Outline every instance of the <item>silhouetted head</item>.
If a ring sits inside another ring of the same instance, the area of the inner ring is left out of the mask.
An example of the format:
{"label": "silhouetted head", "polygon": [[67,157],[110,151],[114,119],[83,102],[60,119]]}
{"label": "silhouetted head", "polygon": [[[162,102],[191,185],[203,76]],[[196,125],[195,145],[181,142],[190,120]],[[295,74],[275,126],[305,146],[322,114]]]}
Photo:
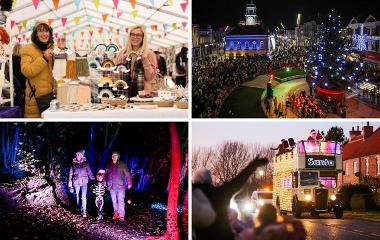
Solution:
{"label": "silhouetted head", "polygon": [[276,223],[277,217],[277,213],[276,209],[272,204],[268,203],[266,204],[264,204],[259,210],[259,212],[257,218],[259,222],[260,222],[262,226],[265,226]]}
{"label": "silhouetted head", "polygon": [[195,184],[201,184],[205,183],[212,184],[212,179],[210,171],[207,168],[203,167],[194,172],[192,177],[194,185]]}

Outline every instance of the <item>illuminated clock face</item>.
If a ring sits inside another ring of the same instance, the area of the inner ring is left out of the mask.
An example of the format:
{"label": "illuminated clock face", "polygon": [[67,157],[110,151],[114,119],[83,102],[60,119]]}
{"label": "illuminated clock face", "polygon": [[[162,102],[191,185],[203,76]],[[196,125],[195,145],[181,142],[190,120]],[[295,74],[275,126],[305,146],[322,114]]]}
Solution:
{"label": "illuminated clock face", "polygon": [[247,23],[250,24],[254,23],[253,22],[253,17],[248,17],[247,19]]}

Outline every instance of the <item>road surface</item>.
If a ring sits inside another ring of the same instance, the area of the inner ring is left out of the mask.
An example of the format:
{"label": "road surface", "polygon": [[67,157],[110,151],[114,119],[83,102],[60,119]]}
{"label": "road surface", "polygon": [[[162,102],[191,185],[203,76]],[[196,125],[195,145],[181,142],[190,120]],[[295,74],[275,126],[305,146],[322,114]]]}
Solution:
{"label": "road surface", "polygon": [[345,219],[343,216],[343,219],[335,219],[333,215],[322,215],[318,218],[311,218],[308,216],[303,217],[301,220],[307,232],[307,240],[313,240],[317,239],[328,240],[333,240],[348,239],[353,240],[376,239],[380,239],[380,222],[356,219]]}

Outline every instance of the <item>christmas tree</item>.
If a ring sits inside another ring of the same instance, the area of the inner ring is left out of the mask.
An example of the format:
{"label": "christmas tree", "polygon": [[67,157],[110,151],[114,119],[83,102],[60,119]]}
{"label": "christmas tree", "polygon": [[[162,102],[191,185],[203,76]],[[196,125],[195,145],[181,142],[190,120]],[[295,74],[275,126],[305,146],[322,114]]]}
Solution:
{"label": "christmas tree", "polygon": [[322,91],[333,94],[337,92],[344,94],[344,89],[359,81],[360,62],[357,60],[352,60],[351,55],[353,52],[353,43],[347,29],[342,23],[340,16],[333,10],[331,10],[327,18],[321,22],[319,30],[317,32],[317,41],[310,46],[307,52],[305,64],[306,71],[312,75],[312,79],[309,83],[318,91]]}

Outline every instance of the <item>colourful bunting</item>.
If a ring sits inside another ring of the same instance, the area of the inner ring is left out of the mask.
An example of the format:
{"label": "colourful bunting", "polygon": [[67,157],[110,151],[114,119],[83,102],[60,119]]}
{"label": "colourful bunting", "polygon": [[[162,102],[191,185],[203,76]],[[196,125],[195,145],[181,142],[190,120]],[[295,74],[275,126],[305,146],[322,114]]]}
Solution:
{"label": "colourful bunting", "polygon": [[182,22],[182,25],[183,29],[186,29],[187,25],[187,22]]}
{"label": "colourful bunting", "polygon": [[87,16],[88,21],[91,22],[92,22],[93,16]]}
{"label": "colourful bunting", "polygon": [[67,18],[63,17],[61,20],[63,27],[64,27],[67,21]]}
{"label": "colourful bunting", "polygon": [[105,23],[108,16],[108,14],[104,13],[103,15],[102,13],[102,18],[104,23]]}
{"label": "colourful bunting", "polygon": [[81,33],[82,39],[84,35],[84,34],[83,30]]}
{"label": "colourful bunting", "polygon": [[18,27],[19,33],[20,33],[22,29],[22,25],[18,25]]}
{"label": "colourful bunting", "polygon": [[173,0],[168,0],[168,5],[173,5]]}
{"label": "colourful bunting", "polygon": [[10,21],[11,27],[12,30],[15,24],[15,21],[13,20]]}
{"label": "colourful bunting", "polygon": [[47,21],[49,26],[51,26],[51,25],[54,20],[55,19],[48,19],[48,21]]}
{"label": "colourful bunting", "polygon": [[79,9],[81,0],[74,0],[74,3],[77,9]]}
{"label": "colourful bunting", "polygon": [[186,7],[187,9],[188,3],[186,2],[182,3],[180,5],[184,13],[186,12]]}
{"label": "colourful bunting", "polygon": [[151,5],[154,6],[155,2],[154,0],[150,0]]}
{"label": "colourful bunting", "polygon": [[122,14],[123,13],[118,11],[117,14],[117,18],[119,18]]}
{"label": "colourful bunting", "polygon": [[53,2],[56,12],[58,10],[59,2],[59,0],[53,0]]}
{"label": "colourful bunting", "polygon": [[163,24],[164,31],[166,31],[168,26],[168,24]]}
{"label": "colourful bunting", "polygon": [[118,6],[119,0],[113,0],[113,2],[116,10],[117,8],[118,10]]}
{"label": "colourful bunting", "polygon": [[24,34],[23,33],[22,37],[25,42],[26,35]]}
{"label": "colourful bunting", "polygon": [[31,38],[26,38],[27,43],[29,43],[30,39]]}
{"label": "colourful bunting", "polygon": [[58,37],[58,33],[54,33],[55,38],[57,39]]}
{"label": "colourful bunting", "polygon": [[92,30],[91,30],[89,30],[89,33],[92,38],[93,32]]}
{"label": "colourful bunting", "polygon": [[93,0],[93,2],[95,6],[95,7],[98,11],[99,5],[99,0]]}
{"label": "colourful bunting", "polygon": [[132,15],[135,19],[137,17],[138,13],[138,11],[136,10],[132,10]]}
{"label": "colourful bunting", "polygon": [[35,8],[36,9],[37,9],[39,2],[39,0],[32,0],[33,4]]}
{"label": "colourful bunting", "polygon": [[113,27],[111,26],[109,26],[110,30],[110,32],[113,32]]}
{"label": "colourful bunting", "polygon": [[135,9],[136,1],[137,0],[130,0],[130,3],[133,9]]}
{"label": "colourful bunting", "polygon": [[76,25],[78,25],[80,20],[80,17],[75,17],[74,20]]}
{"label": "colourful bunting", "polygon": [[24,28],[26,29],[27,25],[27,20],[24,20],[21,22],[23,27]]}
{"label": "colourful bunting", "polygon": [[153,31],[157,31],[157,27],[159,26],[156,25],[151,25],[152,32]]}
{"label": "colourful bunting", "polygon": [[13,0],[12,5],[13,10],[16,6],[17,0]]}
{"label": "colourful bunting", "polygon": [[128,26],[127,28],[126,26],[125,31],[128,35],[129,30]]}

